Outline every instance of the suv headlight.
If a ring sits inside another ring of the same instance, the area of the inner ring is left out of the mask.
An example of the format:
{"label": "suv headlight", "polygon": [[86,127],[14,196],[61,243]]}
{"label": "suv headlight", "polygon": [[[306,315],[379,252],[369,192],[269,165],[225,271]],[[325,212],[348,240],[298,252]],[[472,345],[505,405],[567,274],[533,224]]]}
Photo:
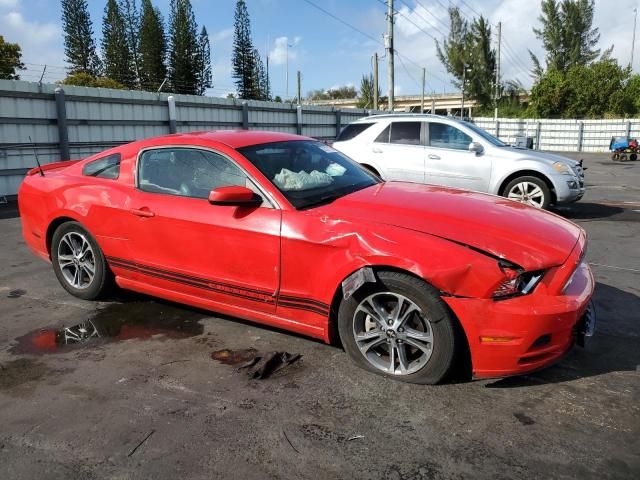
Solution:
{"label": "suv headlight", "polygon": [[524,272],[520,268],[502,263],[500,263],[500,267],[506,278],[501,282],[493,293],[492,298],[496,300],[500,300],[516,296],[527,295],[533,291],[544,275],[544,271]]}
{"label": "suv headlight", "polygon": [[564,174],[575,174],[571,168],[566,164],[561,162],[555,162],[553,165],[554,170],[559,173]]}

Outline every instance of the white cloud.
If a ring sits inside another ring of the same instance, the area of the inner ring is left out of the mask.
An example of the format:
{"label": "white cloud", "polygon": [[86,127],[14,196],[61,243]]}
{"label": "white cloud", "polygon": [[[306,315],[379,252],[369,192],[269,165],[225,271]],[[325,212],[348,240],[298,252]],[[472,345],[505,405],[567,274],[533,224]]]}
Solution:
{"label": "white cloud", "polygon": [[287,44],[288,46],[288,58],[290,62],[298,58],[298,53],[295,47],[299,45],[302,39],[298,36],[291,39],[285,36],[275,38],[272,48],[269,53],[270,62],[274,65],[282,65],[286,63],[287,59]]}
{"label": "white cloud", "polygon": [[[20,44],[22,52],[22,59],[27,69],[19,74],[24,80],[37,81],[42,71],[42,65],[49,65],[45,81],[54,81],[65,77],[64,64],[64,56],[60,26],[55,23],[32,21],[26,20],[18,7],[0,14],[0,30],[7,41]],[[19,2],[8,0],[0,0],[2,6],[13,4],[17,6]]]}
{"label": "white cloud", "polygon": [[8,9],[17,8],[19,4],[19,0],[0,0],[0,9]]}
{"label": "white cloud", "polygon": [[229,28],[224,29],[217,32],[212,35],[209,36],[211,44],[217,44],[215,43],[225,41],[229,39],[233,36],[234,31],[233,27],[229,27]]}

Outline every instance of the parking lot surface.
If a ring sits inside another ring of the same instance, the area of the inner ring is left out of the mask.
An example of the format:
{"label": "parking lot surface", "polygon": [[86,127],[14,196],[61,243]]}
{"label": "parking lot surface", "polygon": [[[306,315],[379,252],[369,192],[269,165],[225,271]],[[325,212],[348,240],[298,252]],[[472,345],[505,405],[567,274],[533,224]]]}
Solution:
{"label": "parking lot surface", "polygon": [[[597,334],[584,349],[577,348],[555,366],[528,376],[425,386],[403,384],[370,374],[354,366],[339,348],[296,335],[138,295],[122,293],[103,303],[86,302],[70,296],[60,287],[50,266],[32,255],[23,244],[17,212],[9,206],[0,209],[0,478],[313,478],[429,479],[480,478],[640,478],[640,162],[614,163],[605,155],[585,155],[588,192],[580,203],[556,211],[581,225],[589,235],[588,257],[596,279]],[[302,354],[301,359],[264,379],[251,379],[240,366],[244,360],[275,351]],[[70,337],[93,324],[110,335],[71,347],[57,348],[55,338],[66,326]],[[513,235],[527,235],[527,225]]]}

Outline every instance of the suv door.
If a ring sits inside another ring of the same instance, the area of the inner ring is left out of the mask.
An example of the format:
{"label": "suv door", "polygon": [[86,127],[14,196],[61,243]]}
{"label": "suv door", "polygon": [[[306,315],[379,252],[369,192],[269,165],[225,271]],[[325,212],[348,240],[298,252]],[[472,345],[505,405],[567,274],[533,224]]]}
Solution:
{"label": "suv door", "polygon": [[380,173],[385,180],[397,180],[424,183],[425,156],[423,121],[392,121],[376,138],[372,146],[372,151],[377,164],[383,169]]}
{"label": "suv door", "polygon": [[451,125],[429,120],[428,129],[425,166],[425,179],[426,183],[442,185],[471,190],[487,192],[490,182],[492,162],[490,156],[483,153],[477,154],[469,150],[469,144],[473,141],[472,137],[461,130]]}
{"label": "suv door", "polygon": [[263,204],[258,207],[242,207],[209,204],[208,197],[210,190],[219,186],[240,185],[260,191],[242,169],[228,157],[210,150],[190,147],[165,147],[145,150],[139,154],[137,169],[137,189],[132,200],[131,223],[129,227],[134,265],[141,280],[161,288],[203,297],[215,301],[259,311],[275,312],[275,297],[279,284],[281,211],[270,204],[263,194]]}

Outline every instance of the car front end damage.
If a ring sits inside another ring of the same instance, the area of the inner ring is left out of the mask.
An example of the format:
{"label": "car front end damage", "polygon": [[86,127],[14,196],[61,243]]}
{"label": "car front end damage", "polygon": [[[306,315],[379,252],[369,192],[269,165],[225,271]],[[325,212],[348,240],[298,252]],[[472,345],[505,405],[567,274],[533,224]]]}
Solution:
{"label": "car front end damage", "polygon": [[[563,265],[550,268],[541,273],[541,277],[537,281],[538,273],[523,276],[524,281],[519,284],[520,292],[505,295],[498,288],[492,298],[465,298],[457,296],[443,296],[443,300],[451,307],[465,330],[471,354],[473,375],[479,378],[501,377],[526,373],[546,367],[562,358],[574,344],[584,345],[585,337],[593,335],[595,324],[595,313],[591,300],[594,288],[594,280],[590,269],[584,258],[586,239],[583,233]],[[537,282],[531,288],[532,278]],[[507,275],[505,283],[510,281]]]}

